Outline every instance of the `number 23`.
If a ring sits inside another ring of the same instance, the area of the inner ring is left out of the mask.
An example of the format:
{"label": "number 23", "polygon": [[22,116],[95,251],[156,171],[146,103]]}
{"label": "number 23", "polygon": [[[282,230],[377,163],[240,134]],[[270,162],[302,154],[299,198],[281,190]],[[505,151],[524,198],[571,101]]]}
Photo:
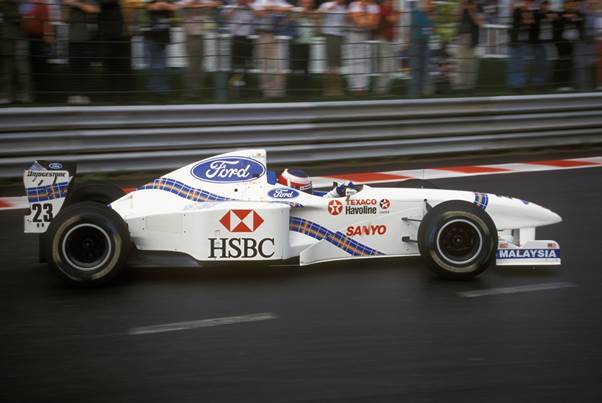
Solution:
{"label": "number 23", "polygon": [[50,222],[53,218],[53,214],[52,212],[53,208],[52,204],[48,203],[41,204],[37,203],[33,203],[31,207],[32,211],[34,214],[32,221],[35,222]]}

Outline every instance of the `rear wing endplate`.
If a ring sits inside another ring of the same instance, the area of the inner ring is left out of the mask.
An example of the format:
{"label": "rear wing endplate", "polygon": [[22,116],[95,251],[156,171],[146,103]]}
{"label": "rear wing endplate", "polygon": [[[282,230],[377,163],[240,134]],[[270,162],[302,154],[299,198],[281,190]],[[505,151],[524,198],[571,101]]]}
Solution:
{"label": "rear wing endplate", "polygon": [[76,167],[74,163],[69,163],[42,161],[35,161],[28,169],[24,171],[23,181],[28,200],[29,206],[25,213],[24,222],[24,233],[42,233],[46,231],[50,223],[62,207],[69,190],[70,186],[75,175]]}

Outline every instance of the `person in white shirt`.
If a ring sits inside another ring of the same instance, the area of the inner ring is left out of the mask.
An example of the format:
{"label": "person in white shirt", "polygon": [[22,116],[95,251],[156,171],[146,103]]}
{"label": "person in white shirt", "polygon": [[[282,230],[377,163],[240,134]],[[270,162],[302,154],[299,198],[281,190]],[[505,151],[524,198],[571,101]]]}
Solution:
{"label": "person in white shirt", "polygon": [[260,71],[260,86],[264,96],[268,98],[285,97],[285,78],[282,66],[283,62],[282,57],[279,53],[279,49],[277,39],[274,34],[275,26],[275,19],[280,15],[289,13],[292,8],[290,4],[283,0],[257,0],[250,6],[254,10],[256,29],[258,34],[257,49],[257,54]]}
{"label": "person in white shirt", "polygon": [[346,25],[346,18],[347,8],[345,4],[345,0],[334,0],[323,3],[319,8],[317,12],[321,15],[320,30],[325,39],[326,45],[326,52],[327,72],[325,76],[324,87],[325,89],[324,96],[343,96],[342,83],[342,79],[340,74],[340,70],[342,62],[342,50],[344,34],[344,29]]}
{"label": "person in white shirt", "polygon": [[371,39],[371,32],[378,27],[380,19],[380,7],[371,0],[357,0],[350,4],[348,10],[348,14],[351,25],[349,36],[350,64],[349,86],[352,93],[356,95],[366,95],[369,87],[370,61],[370,48],[367,41]]}

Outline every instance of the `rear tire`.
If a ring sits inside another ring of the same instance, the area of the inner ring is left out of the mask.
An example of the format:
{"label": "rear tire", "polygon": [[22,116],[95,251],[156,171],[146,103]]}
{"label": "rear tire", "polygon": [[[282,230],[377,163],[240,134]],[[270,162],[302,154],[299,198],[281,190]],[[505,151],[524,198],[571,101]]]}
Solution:
{"label": "rear tire", "polygon": [[470,203],[463,201],[448,201],[440,204],[430,210],[421,222],[418,233],[418,245],[421,254],[431,269],[439,276],[450,279],[469,279],[475,277],[484,271],[494,263],[498,240],[496,227],[489,215],[481,209]]}
{"label": "rear tire", "polygon": [[73,285],[88,286],[105,284],[115,278],[124,269],[130,243],[127,225],[115,211],[104,205],[93,202],[82,202],[67,207],[59,212],[48,228],[44,254],[49,264],[62,279]]}
{"label": "rear tire", "polygon": [[100,181],[92,181],[79,184],[75,184],[68,194],[63,207],[69,206],[79,202],[88,201],[95,202],[107,205],[125,195],[125,192],[118,186],[110,182]]}

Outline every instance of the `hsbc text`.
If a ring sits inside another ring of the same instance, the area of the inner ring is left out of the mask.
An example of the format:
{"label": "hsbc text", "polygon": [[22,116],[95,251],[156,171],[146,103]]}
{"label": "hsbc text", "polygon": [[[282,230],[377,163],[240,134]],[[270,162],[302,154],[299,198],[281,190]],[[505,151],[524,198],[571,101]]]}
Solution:
{"label": "hsbc text", "polygon": [[251,238],[209,238],[210,244],[210,253],[209,258],[216,259],[239,258],[254,258],[259,255],[263,258],[268,258],[274,255],[274,238],[267,238],[259,240]]}

